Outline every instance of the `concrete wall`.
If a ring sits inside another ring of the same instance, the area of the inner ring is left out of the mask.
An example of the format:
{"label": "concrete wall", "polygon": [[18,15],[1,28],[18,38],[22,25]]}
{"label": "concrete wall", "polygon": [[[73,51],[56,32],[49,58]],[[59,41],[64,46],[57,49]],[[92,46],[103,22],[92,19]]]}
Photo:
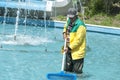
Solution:
{"label": "concrete wall", "polygon": [[58,16],[58,15],[62,15],[66,16],[67,12],[70,7],[72,7],[72,1],[70,0],[65,0],[61,2],[57,2],[53,3],[53,10],[52,14]]}
{"label": "concrete wall", "polygon": [[[59,16],[57,15],[62,15],[66,16],[66,14],[68,10],[68,8],[72,7],[72,0],[55,0],[57,1],[53,1],[52,13],[51,11],[47,11],[46,15],[47,13],[47,16],[48,20],[51,16],[54,17]],[[44,11],[42,10],[43,11],[39,10],[37,10],[31,9],[33,10],[29,10],[29,14],[27,14],[27,17],[30,18],[36,18],[37,17],[39,19],[44,18]],[[14,8],[11,6],[10,6],[6,9],[8,9],[8,12],[6,16],[14,17],[18,16],[16,14],[17,9],[18,8],[14,6]],[[5,5],[1,6],[0,7],[0,16],[4,16],[5,10],[5,6],[4,8]],[[20,12],[20,17],[23,18],[24,18],[25,14],[25,9],[21,9]],[[38,4],[40,4],[44,5],[43,4],[42,2],[40,3]],[[4,0],[3,3],[5,3]],[[10,2],[11,4],[13,3],[11,2]],[[23,3],[25,4],[24,1]],[[14,3],[16,3],[15,1]],[[35,13],[37,14],[34,14]]]}

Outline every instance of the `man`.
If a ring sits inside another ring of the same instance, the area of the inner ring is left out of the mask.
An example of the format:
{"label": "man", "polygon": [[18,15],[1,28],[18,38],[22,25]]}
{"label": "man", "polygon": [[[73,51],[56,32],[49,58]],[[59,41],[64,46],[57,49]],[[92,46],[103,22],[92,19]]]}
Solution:
{"label": "man", "polygon": [[75,8],[69,8],[68,11],[67,15],[68,19],[64,27],[63,32],[63,36],[65,40],[66,38],[67,46],[64,50],[66,53],[66,61],[65,68],[64,70],[69,72],[73,72],[79,74],[80,74],[84,71],[82,71],[83,67],[85,52],[86,46],[86,27],[84,23],[78,18],[77,11]]}

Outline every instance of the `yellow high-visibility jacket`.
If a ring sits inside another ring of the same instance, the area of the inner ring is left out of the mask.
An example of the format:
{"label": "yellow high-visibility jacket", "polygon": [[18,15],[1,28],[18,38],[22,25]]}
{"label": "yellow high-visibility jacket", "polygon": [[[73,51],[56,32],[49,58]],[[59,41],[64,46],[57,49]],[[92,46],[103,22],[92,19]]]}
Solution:
{"label": "yellow high-visibility jacket", "polygon": [[[84,23],[78,18],[75,22],[74,26],[72,28],[69,34],[70,34],[70,41],[69,46],[71,49],[71,51],[72,59],[75,60],[79,59],[84,58],[86,49],[86,27]],[[63,33],[67,31],[68,26],[70,22],[70,20],[69,18],[64,26]]]}

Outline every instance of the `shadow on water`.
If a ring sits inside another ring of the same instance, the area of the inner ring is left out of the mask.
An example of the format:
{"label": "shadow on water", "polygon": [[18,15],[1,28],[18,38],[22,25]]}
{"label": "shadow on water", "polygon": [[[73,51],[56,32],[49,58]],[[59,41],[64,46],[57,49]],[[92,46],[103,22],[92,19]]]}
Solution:
{"label": "shadow on water", "polygon": [[86,52],[90,52],[91,50],[90,46],[88,44],[86,47]]}

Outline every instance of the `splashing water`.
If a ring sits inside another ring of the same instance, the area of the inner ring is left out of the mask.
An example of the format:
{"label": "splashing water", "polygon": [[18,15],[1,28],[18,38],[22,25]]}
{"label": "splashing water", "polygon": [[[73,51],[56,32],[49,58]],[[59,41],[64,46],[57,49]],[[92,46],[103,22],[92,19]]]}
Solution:
{"label": "splashing water", "polygon": [[1,42],[1,43],[5,44],[16,45],[38,45],[46,43],[53,42],[52,40],[48,40],[48,38],[38,37],[40,36],[34,37],[27,35],[18,35],[16,40],[13,40],[13,35],[7,35],[6,38],[7,39]]}

